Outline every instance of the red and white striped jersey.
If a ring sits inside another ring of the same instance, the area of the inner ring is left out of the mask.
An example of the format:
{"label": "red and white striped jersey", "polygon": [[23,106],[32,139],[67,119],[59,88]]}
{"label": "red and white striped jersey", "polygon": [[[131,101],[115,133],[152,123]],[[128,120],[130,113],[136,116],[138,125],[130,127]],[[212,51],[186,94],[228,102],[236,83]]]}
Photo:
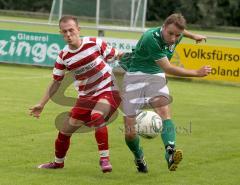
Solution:
{"label": "red and white striped jersey", "polygon": [[79,48],[75,50],[71,50],[67,44],[57,57],[53,71],[53,78],[56,80],[61,81],[64,77],[66,70],[73,72],[74,78],[75,78],[74,85],[77,91],[79,96],[96,96],[106,91],[118,90],[114,82],[114,76],[112,72],[112,68],[105,62],[109,62],[113,61],[118,54],[117,50],[107,45],[108,44],[100,39],[88,37],[82,37],[82,44]]}

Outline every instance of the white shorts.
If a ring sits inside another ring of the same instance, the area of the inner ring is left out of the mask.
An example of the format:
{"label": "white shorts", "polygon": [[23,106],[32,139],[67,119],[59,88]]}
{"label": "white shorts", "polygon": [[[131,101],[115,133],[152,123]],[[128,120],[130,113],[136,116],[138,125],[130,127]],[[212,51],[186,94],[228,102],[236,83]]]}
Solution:
{"label": "white shorts", "polygon": [[171,101],[171,97],[169,95],[169,90],[167,86],[167,82],[165,77],[165,73],[152,74],[148,74],[140,72],[128,72],[124,75],[123,84],[123,92],[122,96],[123,106],[123,113],[127,116],[133,115],[131,116],[133,116],[139,113],[140,109],[141,109],[149,105],[153,108],[150,101],[157,97],[165,97],[166,100],[167,98],[168,105]]}

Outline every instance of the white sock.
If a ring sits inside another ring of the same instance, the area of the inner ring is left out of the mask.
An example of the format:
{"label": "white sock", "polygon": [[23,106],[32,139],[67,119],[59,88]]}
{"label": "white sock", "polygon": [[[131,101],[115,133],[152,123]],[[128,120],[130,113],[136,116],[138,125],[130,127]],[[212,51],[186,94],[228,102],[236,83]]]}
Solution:
{"label": "white sock", "polygon": [[63,158],[59,158],[55,157],[55,162],[58,163],[63,163],[65,159],[65,157]]}
{"label": "white sock", "polygon": [[109,157],[109,150],[103,150],[99,151],[100,158],[105,157]]}

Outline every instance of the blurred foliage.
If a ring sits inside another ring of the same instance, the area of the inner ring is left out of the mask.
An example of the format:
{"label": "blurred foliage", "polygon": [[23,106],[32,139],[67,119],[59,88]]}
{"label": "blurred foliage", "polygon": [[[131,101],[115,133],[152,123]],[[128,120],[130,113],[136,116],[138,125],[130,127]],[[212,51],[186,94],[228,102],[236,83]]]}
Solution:
{"label": "blurred foliage", "polygon": [[[185,17],[190,24],[197,24],[207,28],[209,27],[222,26],[240,26],[240,0],[148,0],[147,21],[157,21],[161,22],[170,14],[176,12],[181,12]],[[49,13],[51,9],[52,0],[0,0],[0,9],[9,10],[18,10],[25,11],[38,12]],[[81,11],[81,4],[79,4],[79,11]],[[129,5],[131,4],[131,0],[129,0]],[[94,2],[96,0],[88,0]],[[102,0],[103,2],[106,0]]]}
{"label": "blurred foliage", "polygon": [[42,12],[50,12],[52,1],[50,0],[16,0],[0,0],[0,9],[9,10],[21,10],[25,11]]}
{"label": "blurred foliage", "polygon": [[198,24],[204,27],[227,26],[240,26],[240,0],[148,0],[148,4],[147,21],[162,21],[170,14],[176,12],[181,12],[185,17],[189,23],[194,24]]}

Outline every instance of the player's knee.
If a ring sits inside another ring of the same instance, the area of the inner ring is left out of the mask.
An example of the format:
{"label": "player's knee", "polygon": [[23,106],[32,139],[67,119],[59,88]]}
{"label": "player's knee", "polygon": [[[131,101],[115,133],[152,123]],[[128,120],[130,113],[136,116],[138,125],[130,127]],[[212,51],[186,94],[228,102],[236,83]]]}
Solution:
{"label": "player's knee", "polygon": [[168,106],[163,106],[165,107],[160,107],[156,109],[155,110],[157,114],[159,114],[162,119],[168,119],[172,116],[170,116],[170,112]]}
{"label": "player's knee", "polygon": [[82,126],[83,122],[74,118],[71,117],[68,121],[66,121],[65,125],[70,125],[70,127],[73,126],[73,127],[77,127]]}
{"label": "player's knee", "polygon": [[125,134],[125,138],[129,140],[133,139],[135,138],[137,133],[136,134],[135,123],[136,122],[135,117],[124,117]]}
{"label": "player's knee", "polygon": [[102,125],[105,121],[105,120],[102,114],[98,113],[93,113],[91,116],[91,122],[87,125],[90,125],[96,127]]}
{"label": "player's knee", "polygon": [[137,134],[135,128],[136,127],[125,127],[125,138],[129,140],[131,140],[135,138]]}
{"label": "player's knee", "polygon": [[63,131],[65,130],[59,132],[62,136],[63,137],[71,137],[72,135],[72,133],[68,133]]}
{"label": "player's knee", "polygon": [[149,103],[154,109],[164,107],[168,105],[172,102],[172,97],[166,94],[167,95],[162,96],[161,94],[161,96],[157,96],[150,99],[149,102]]}
{"label": "player's knee", "polygon": [[91,115],[91,121],[95,122],[96,121],[104,121],[104,118],[102,114],[98,113],[95,113]]}
{"label": "player's knee", "polygon": [[64,121],[64,123],[59,130],[62,134],[70,136],[80,127],[83,125],[83,122],[74,118],[70,117],[70,118]]}

